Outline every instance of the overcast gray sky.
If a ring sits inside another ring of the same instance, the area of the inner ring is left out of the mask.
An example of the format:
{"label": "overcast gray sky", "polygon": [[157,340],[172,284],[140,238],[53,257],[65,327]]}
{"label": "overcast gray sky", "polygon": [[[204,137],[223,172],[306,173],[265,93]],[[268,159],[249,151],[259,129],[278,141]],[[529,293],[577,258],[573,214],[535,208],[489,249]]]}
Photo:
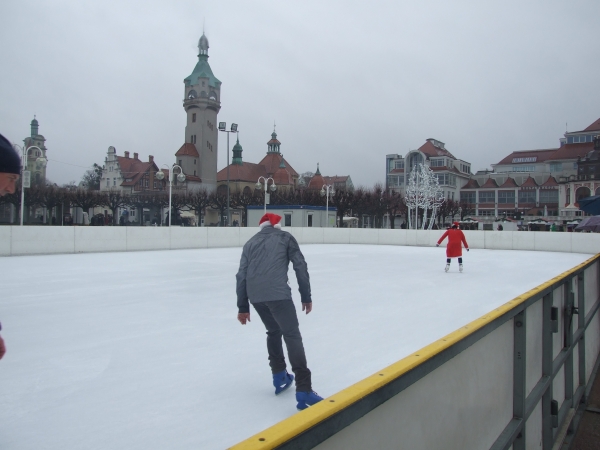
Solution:
{"label": "overcast gray sky", "polygon": [[[428,138],[440,139],[456,157],[472,163],[472,170],[485,168],[515,150],[557,147],[567,123],[569,131],[581,130],[600,117],[600,0],[379,1],[307,0],[298,1],[154,0],[137,1],[5,0],[0,3],[0,133],[19,145],[30,132],[30,122],[36,114],[49,152],[48,178],[60,184],[79,179],[93,162],[103,164],[108,146],[115,145],[120,156],[125,151],[138,152],[144,160],[151,153],[159,165],[174,163],[174,154],[184,142],[183,79],[191,73],[197,61],[197,44],[204,28],[210,43],[209,62],[216,77],[222,81],[220,121],[238,122],[244,160],[257,163],[265,154],[275,120],[282,152],[297,172],[314,171],[318,161],[323,175],[351,175],[355,185],[370,186],[385,179],[385,155],[417,148]],[[219,169],[226,165],[226,137],[219,137]]]}

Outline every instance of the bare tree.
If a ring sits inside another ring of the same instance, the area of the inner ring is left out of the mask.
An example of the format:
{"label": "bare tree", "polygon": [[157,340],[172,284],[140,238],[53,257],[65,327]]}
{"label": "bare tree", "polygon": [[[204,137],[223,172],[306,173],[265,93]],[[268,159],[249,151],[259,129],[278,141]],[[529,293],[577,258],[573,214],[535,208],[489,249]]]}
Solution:
{"label": "bare tree", "polygon": [[103,195],[98,191],[93,191],[85,189],[80,188],[76,188],[68,191],[68,193],[65,197],[65,203],[69,202],[68,203],[72,206],[81,208],[83,212],[87,212],[94,207],[102,205],[104,201]]}
{"label": "bare tree", "polygon": [[[206,208],[210,206],[210,194],[205,188],[200,190],[196,190],[188,195],[188,204],[191,210],[194,210],[198,217],[197,226],[200,226],[201,219],[202,215]],[[230,198],[235,199],[235,194]]]}
{"label": "bare tree", "polygon": [[81,184],[88,189],[93,190],[100,190],[100,184],[102,177],[102,173],[103,169],[99,164],[94,163],[93,168],[86,171],[82,178]]}

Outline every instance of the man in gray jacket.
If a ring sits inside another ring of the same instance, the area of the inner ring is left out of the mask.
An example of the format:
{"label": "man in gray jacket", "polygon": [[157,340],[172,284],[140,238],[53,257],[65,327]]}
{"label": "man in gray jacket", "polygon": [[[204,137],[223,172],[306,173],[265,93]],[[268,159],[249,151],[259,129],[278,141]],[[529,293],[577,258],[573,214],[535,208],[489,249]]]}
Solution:
{"label": "man in gray jacket", "polygon": [[295,307],[292,301],[291,289],[288,282],[288,268],[291,260],[298,281],[303,311],[310,313],[312,309],[310,282],[307,265],[297,242],[291,234],[281,230],[279,215],[267,213],[260,220],[261,231],[254,236],[244,245],[237,277],[237,290],[238,320],[243,326],[250,321],[249,301],[253,305],[267,330],[267,347],[276,395],[284,391],[291,385],[294,377],[287,373],[282,343],[282,336],[285,341],[291,366],[296,378],[296,392],[297,408],[301,410],[313,405],[323,399],[312,390],[311,373],[307,366],[306,358]]}

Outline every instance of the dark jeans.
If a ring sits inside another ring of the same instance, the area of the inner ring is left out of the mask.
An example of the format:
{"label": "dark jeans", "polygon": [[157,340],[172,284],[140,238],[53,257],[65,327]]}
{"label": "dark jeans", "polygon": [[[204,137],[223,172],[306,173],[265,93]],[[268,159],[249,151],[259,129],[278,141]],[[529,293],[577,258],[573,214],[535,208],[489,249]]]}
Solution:
{"label": "dark jeans", "polygon": [[293,371],[295,375],[296,391],[311,391],[311,373],[307,366],[305,353],[299,328],[299,324],[294,303],[290,300],[281,300],[253,304],[267,330],[267,346],[272,373],[279,373],[286,369],[285,357],[283,352],[282,337],[285,341],[289,360]]}

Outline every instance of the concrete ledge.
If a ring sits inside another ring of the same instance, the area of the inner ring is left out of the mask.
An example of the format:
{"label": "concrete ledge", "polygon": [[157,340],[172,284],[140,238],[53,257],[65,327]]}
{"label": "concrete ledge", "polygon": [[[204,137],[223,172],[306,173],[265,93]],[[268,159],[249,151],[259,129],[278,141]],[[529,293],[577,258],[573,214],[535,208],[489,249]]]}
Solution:
{"label": "concrete ledge", "polygon": [[[158,250],[233,247],[242,247],[259,229],[255,227],[101,227],[1,226],[0,231],[0,256],[39,254]],[[464,231],[469,248],[476,249],[571,252],[594,254],[600,249],[600,233],[530,232],[496,231]],[[424,230],[284,227],[285,231],[291,233],[300,244],[358,244],[367,245],[434,246],[445,230]]]}
{"label": "concrete ledge", "polygon": [[127,232],[125,227],[114,229],[107,227],[73,227],[74,235],[74,251],[77,253],[100,252],[127,251]]}
{"label": "concrete ledge", "polygon": [[0,229],[0,256],[11,256],[11,248],[12,240],[11,236],[12,232],[12,227],[5,227],[3,225]]}
{"label": "concrete ledge", "polygon": [[23,226],[11,226],[11,255],[55,254],[56,253],[75,253],[74,227]]}
{"label": "concrete ledge", "polygon": [[[127,251],[152,250],[166,250],[170,249],[170,232],[169,227],[124,227],[127,231],[126,237],[127,243]],[[118,229],[118,227],[113,228]]]}

